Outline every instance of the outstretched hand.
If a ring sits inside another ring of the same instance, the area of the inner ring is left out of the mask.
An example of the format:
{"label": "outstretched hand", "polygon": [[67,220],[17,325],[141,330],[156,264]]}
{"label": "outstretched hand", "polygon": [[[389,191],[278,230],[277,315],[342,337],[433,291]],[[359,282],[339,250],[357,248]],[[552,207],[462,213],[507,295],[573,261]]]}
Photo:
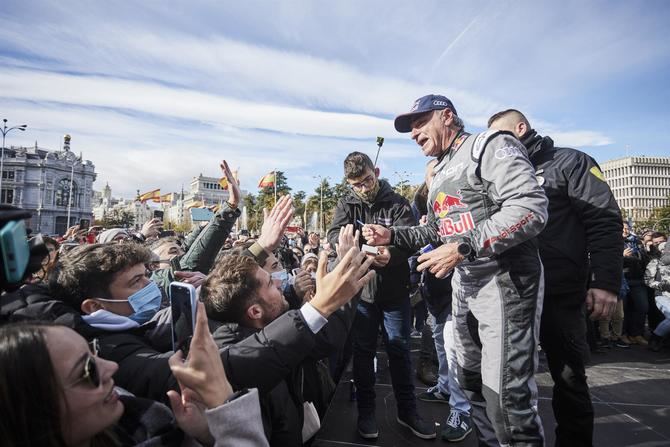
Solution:
{"label": "outstretched hand", "polygon": [[338,242],[336,245],[336,252],[339,259],[342,259],[348,252],[352,247],[358,248],[358,243],[360,236],[360,230],[353,231],[354,226],[350,224],[347,225],[342,228],[341,226],[338,238]]}
{"label": "outstretched hand", "polygon": [[373,260],[368,258],[355,247],[351,247],[332,272],[326,274],[327,266],[327,256],[324,252],[320,253],[318,268],[316,274],[317,280],[316,293],[310,304],[326,318],[353,298],[374,276],[375,272],[369,269]]}
{"label": "outstretched hand", "polygon": [[275,250],[279,245],[286,229],[293,216],[294,212],[290,195],[285,195],[280,198],[270,212],[265,209],[263,210],[264,216],[264,221],[261,230],[261,234],[257,242],[269,253]]}

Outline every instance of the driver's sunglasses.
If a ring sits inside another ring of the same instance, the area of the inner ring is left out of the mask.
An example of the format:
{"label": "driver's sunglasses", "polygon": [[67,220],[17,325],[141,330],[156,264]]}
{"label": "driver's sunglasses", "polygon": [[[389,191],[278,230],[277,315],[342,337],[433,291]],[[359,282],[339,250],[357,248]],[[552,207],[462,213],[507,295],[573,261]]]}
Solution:
{"label": "driver's sunglasses", "polygon": [[83,375],[76,381],[71,385],[73,386],[78,384],[84,381],[88,381],[94,388],[98,388],[101,382],[99,372],[95,358],[97,357],[99,350],[99,343],[97,338],[92,340],[89,344],[90,350],[91,348],[92,355],[89,355],[85,362],[84,366]]}

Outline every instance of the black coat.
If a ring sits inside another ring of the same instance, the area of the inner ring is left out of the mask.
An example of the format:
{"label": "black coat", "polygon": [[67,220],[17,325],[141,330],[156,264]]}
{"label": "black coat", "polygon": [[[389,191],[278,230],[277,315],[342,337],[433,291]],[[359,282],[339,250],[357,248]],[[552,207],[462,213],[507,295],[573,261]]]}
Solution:
{"label": "black coat", "polygon": [[[303,401],[313,402],[322,420],[329,403],[334,384],[328,384],[327,370],[319,365],[320,360],[342,348],[346,340],[356,312],[357,299],[355,298],[329,317],[328,322],[313,338],[310,351],[303,361],[286,371],[285,375],[278,381],[260,383],[259,390],[262,417],[265,432],[271,446],[290,446],[302,444],[302,428],[304,416]],[[240,340],[257,338],[264,343],[264,334],[269,326],[261,330],[250,328],[234,323],[220,323],[210,320],[210,327],[215,328],[213,335],[218,347],[223,350],[240,343]],[[292,329],[310,331],[303,319],[299,310],[291,310],[275,320],[270,325],[283,326],[288,334]],[[257,361],[257,369],[264,371],[266,361],[270,361],[263,352],[248,350],[245,354]],[[281,339],[277,339],[269,345],[280,349]],[[233,371],[234,376],[242,372]]]}
{"label": "black coat", "polygon": [[[355,221],[359,220],[364,223],[377,224],[387,227],[396,226],[413,226],[417,224],[408,201],[403,197],[396,193],[386,181],[380,179],[380,189],[372,206],[365,203],[351,191],[338,201],[332,224],[328,231],[327,238],[333,248],[337,244],[340,228],[352,223],[358,230],[362,227]],[[361,299],[370,302],[374,301],[382,305],[394,305],[408,299],[409,289],[409,270],[408,259],[412,252],[392,246],[388,246],[391,257],[389,264],[383,268],[375,269],[377,273],[374,279],[366,285],[361,294]],[[361,243],[366,243],[361,235]]]}
{"label": "black coat", "polygon": [[575,149],[555,147],[551,138],[539,136],[534,130],[521,139],[528,151],[529,158],[536,170],[537,177],[544,189],[549,200],[547,225],[538,237],[541,257],[545,270],[546,295],[584,291],[586,287],[604,289],[618,294],[621,282],[623,244],[622,239],[622,218],[620,210],[609,187],[596,162],[586,154]]}
{"label": "black coat", "polygon": [[[168,364],[168,359],[174,352],[157,349],[146,335],[155,328],[150,322],[136,329],[120,332],[105,331],[89,325],[83,320],[81,314],[62,301],[54,299],[45,286],[29,284],[10,294],[3,295],[0,313],[3,321],[40,320],[52,322],[70,327],[88,340],[98,337],[101,357],[119,363],[119,368],[114,376],[115,384],[139,396],[167,403],[166,391],[179,388]],[[257,388],[262,393],[272,389],[313,351],[316,338],[305,324],[286,324],[286,321],[302,320],[297,311],[289,311],[259,332],[228,347],[220,352],[227,376],[234,389]]]}

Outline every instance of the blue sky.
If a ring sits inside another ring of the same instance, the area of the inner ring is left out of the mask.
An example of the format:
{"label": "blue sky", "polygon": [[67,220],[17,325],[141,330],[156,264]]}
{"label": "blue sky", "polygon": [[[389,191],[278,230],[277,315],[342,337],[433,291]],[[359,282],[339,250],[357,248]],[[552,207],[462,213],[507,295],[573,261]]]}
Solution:
{"label": "blue sky", "polygon": [[509,106],[523,110],[540,133],[552,136],[558,144],[580,148],[600,162],[630,154],[670,156],[670,1],[396,1],[173,1],[4,1],[0,18],[0,118],[30,126],[25,133],[12,132],[6,143],[58,148],[64,133],[72,134],[72,149],[97,164],[96,190],[108,182],[116,195],[131,196],[136,189],[178,190],[196,174],[219,176],[218,160],[225,158],[240,171],[243,187],[255,192],[259,177],[275,168],[285,171],[293,190],[314,191],[317,174],[340,180],[342,159],[353,149],[375,154],[375,136],[387,138],[380,157],[381,174],[396,183],[396,172],[411,172],[413,184],[420,180],[425,161],[417,145],[393,129],[392,117],[407,110],[416,98],[428,93],[443,93],[453,101],[468,130],[481,131],[490,115]]}

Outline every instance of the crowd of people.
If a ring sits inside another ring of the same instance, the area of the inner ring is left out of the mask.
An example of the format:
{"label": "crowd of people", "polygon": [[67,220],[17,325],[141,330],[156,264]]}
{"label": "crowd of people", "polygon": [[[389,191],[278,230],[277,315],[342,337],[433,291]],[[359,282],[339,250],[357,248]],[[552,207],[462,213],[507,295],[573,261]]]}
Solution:
{"label": "crowd of people", "polygon": [[[350,190],[338,203],[326,235],[287,230],[293,219],[292,197],[283,195],[265,215],[258,237],[234,232],[241,197],[238,183],[224,160],[220,165],[231,195],[209,221],[185,235],[164,235],[160,218],[149,219],[140,230],[71,227],[64,236],[27,238],[24,221],[31,213],[7,205],[0,208],[2,248],[0,327],[0,438],[9,446],[169,445],[290,446],[312,443],[345,368],[352,364],[358,435],[367,440],[378,438],[375,385],[379,341],[387,352],[399,426],[421,439],[437,438],[436,424],[419,413],[416,399],[446,407],[440,437],[457,443],[475,431],[481,445],[545,445],[544,431],[537,407],[536,369],[541,345],[554,383],[552,404],[556,421],[556,446],[593,445],[593,411],[585,371],[586,353],[639,344],[659,352],[670,333],[670,253],[662,233],[646,232],[637,237],[625,222],[596,162],[581,151],[555,147],[551,138],[538,135],[522,112],[510,108],[491,117],[487,132],[468,134],[451,100],[441,95],[426,95],[394,120],[397,131],[409,133],[427,159],[425,180],[411,203],[392,189],[366,154],[354,151],[344,158],[343,173]],[[195,325],[188,349],[175,349],[170,289],[175,281],[197,289]],[[423,301],[425,325],[420,364],[413,367],[410,352],[412,305]],[[414,370],[432,386],[417,394],[413,382]]]}

